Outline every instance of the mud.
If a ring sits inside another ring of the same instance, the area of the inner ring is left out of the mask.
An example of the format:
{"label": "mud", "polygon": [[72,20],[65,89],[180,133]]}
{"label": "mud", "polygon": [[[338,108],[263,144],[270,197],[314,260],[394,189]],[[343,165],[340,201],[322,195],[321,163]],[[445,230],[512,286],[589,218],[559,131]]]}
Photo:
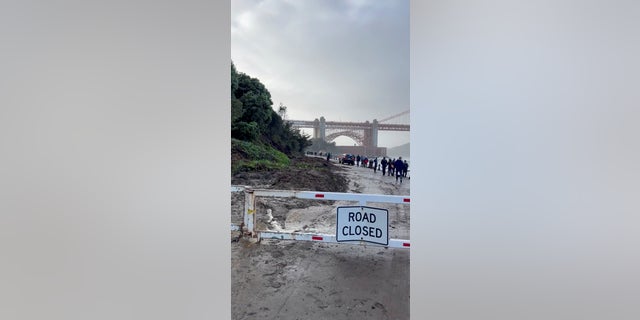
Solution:
{"label": "mud", "polygon": [[[409,319],[409,282],[410,250],[368,245],[341,244],[263,239],[260,243],[246,239],[232,242],[231,264],[232,292],[232,319]],[[336,207],[358,203],[347,201],[323,201],[292,199],[261,200],[257,205],[258,227],[267,230],[281,230],[326,233],[335,234]],[[333,169],[323,173],[339,175],[344,178],[346,192],[376,194],[409,195],[410,180],[405,179],[401,185],[392,177],[383,177],[379,171],[375,175],[372,169],[332,164]],[[410,205],[400,204],[370,203],[366,205],[389,209],[389,233],[391,238],[409,239]],[[234,180],[252,183],[277,190],[275,181],[288,181],[300,190],[318,191],[329,191],[326,185],[314,190],[312,181],[297,179],[273,179],[280,174],[271,174],[265,179],[252,181],[239,179]],[[243,194],[232,196],[232,221],[241,221]],[[337,181],[335,176],[322,181]]]}

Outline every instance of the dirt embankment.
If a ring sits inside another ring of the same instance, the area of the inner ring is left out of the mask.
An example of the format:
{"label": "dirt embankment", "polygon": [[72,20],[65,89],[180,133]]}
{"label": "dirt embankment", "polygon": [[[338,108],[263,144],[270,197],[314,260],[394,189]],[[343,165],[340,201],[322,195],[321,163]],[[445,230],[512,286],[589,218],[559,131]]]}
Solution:
{"label": "dirt embankment", "polygon": [[[232,177],[232,185],[247,186],[260,189],[311,191],[338,192],[349,192],[350,181],[347,177],[344,166],[319,157],[302,156],[292,159],[290,167],[280,170],[267,170],[238,173]],[[263,215],[259,216],[258,227],[278,230],[284,228],[288,215],[289,210],[317,206],[332,205],[335,201],[314,201],[298,199],[272,198],[270,199],[256,199],[256,208],[258,212],[264,212],[268,209],[272,214],[273,220],[269,220]],[[239,226],[242,222],[242,216],[244,197],[243,193],[234,193],[232,197],[232,223]]]}
{"label": "dirt embankment", "polygon": [[255,188],[264,188],[282,190],[301,190],[314,191],[337,192],[347,192],[349,182],[343,173],[345,169],[333,162],[329,162],[322,158],[302,156],[292,159],[290,167],[282,170],[270,170],[238,173],[232,177],[231,185],[238,185],[251,186]]}

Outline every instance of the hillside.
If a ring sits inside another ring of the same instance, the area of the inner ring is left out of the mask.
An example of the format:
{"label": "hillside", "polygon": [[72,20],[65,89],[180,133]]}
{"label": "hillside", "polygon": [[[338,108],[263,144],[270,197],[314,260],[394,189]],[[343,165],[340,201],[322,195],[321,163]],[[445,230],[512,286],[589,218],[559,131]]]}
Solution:
{"label": "hillside", "polygon": [[406,158],[410,158],[410,143],[407,143],[402,145],[390,148],[387,149],[387,155],[393,157],[400,156]]}

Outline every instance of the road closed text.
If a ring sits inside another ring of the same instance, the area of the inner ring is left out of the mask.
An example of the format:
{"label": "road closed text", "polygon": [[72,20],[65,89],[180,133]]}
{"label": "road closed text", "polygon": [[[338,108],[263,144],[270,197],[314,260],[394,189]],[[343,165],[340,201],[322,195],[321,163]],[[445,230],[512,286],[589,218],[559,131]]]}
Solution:
{"label": "road closed text", "polygon": [[336,236],[336,241],[363,241],[381,244],[388,244],[388,211],[384,209],[360,206],[354,207],[338,207],[338,214]]}
{"label": "road closed text", "polygon": [[[347,221],[351,223],[342,227],[342,235],[347,236],[365,236],[378,238],[382,238],[383,233],[382,228],[370,226],[375,223],[377,219],[376,215],[374,213],[360,212],[350,212],[349,211]],[[358,224],[350,224],[354,222]]]}

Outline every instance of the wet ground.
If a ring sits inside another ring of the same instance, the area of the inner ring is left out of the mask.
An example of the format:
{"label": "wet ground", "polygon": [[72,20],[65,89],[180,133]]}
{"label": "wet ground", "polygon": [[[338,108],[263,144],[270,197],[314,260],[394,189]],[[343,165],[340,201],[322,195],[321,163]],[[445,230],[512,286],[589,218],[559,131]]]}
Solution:
{"label": "wet ground", "polygon": [[[377,246],[263,239],[260,243],[243,239],[232,243],[231,265],[232,289],[232,319],[409,319],[409,283],[410,250]],[[357,205],[357,202],[341,201],[323,201],[292,199],[269,199],[258,203],[258,226],[263,229],[297,231],[335,234],[336,210],[338,206]],[[346,177],[348,192],[375,194],[409,195],[410,179],[397,184],[393,177],[382,176],[380,172],[374,173],[372,169],[335,164],[336,170],[330,171]],[[391,238],[409,239],[409,205],[401,204],[369,203],[368,206],[389,209],[389,233]],[[241,221],[243,195],[239,194],[232,201],[234,209],[232,221]],[[269,183],[262,181],[263,186],[268,187]],[[265,213],[270,209],[272,218]]]}

